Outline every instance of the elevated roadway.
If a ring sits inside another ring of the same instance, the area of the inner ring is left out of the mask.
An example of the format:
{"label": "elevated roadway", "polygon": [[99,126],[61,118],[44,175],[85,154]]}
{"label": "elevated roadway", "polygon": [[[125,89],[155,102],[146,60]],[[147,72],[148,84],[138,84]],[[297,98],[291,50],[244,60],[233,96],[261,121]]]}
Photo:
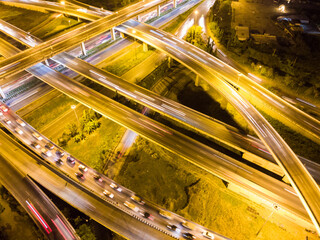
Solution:
{"label": "elevated roadway", "polygon": [[0,166],[1,170],[0,181],[22,206],[38,226],[46,238],[56,240],[80,240],[80,239],[71,225],[59,210],[52,202],[30,178],[22,173],[16,168],[12,164],[9,160],[0,154]]}

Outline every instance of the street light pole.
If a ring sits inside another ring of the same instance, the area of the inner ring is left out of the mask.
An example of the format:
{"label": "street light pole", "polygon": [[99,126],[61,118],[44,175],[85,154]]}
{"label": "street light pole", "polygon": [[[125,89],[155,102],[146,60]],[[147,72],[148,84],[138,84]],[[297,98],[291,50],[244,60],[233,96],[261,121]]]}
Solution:
{"label": "street light pole", "polygon": [[71,105],[71,110],[72,108],[74,112],[79,125],[80,125],[80,124],[77,114],[75,110],[76,109],[76,105]]}
{"label": "street light pole", "polygon": [[273,207],[273,209],[271,213],[266,219],[264,223],[256,234],[256,238],[257,237],[263,228],[272,216],[276,210],[277,211],[280,210],[280,206],[276,204],[274,204]]}

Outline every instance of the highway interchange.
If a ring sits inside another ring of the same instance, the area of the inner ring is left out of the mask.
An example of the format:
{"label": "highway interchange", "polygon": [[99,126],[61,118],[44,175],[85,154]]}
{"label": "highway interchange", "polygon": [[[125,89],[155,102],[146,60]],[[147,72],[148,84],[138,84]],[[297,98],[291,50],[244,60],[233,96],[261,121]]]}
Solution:
{"label": "highway interchange", "polygon": [[[217,81],[218,78],[212,76],[213,66],[209,66],[208,62],[204,60],[200,55],[205,55],[206,53],[201,52],[178,39],[170,35],[158,30],[136,22],[128,21],[116,29],[118,29],[137,38],[141,39],[149,44],[161,49],[173,57],[179,60],[191,68],[201,76],[215,82],[215,84],[220,84],[221,88],[233,97],[234,95],[237,102],[233,103],[237,106],[238,102],[240,102],[242,111],[247,112],[250,105],[249,103],[245,102],[229,84],[221,81]],[[72,80],[62,76],[45,66],[40,64],[38,64],[28,69],[28,70],[41,78],[48,83],[57,87],[65,93],[80,101],[85,104],[89,103],[92,96],[96,97],[94,101],[87,106],[90,106],[107,117],[116,113],[106,113],[107,110],[102,108],[102,103],[101,107],[92,105],[98,104],[97,103],[99,97],[89,89],[82,88],[83,86],[78,85]],[[138,132],[146,137],[155,141],[155,142],[162,143],[162,146],[169,148],[173,143],[178,141],[184,137],[177,134],[177,138],[173,138],[172,143],[168,144],[171,135],[175,135],[176,133],[171,130],[164,130],[165,126],[158,125],[154,128],[155,123],[138,115],[132,118],[132,122],[137,122],[141,123],[141,121],[145,124],[142,128],[146,127],[155,133],[160,134],[160,138],[154,134],[146,133],[142,130],[137,130],[137,126],[131,123],[131,128],[129,125],[128,120],[120,120],[120,116],[114,118],[117,122]],[[262,124],[254,126],[259,130],[258,133],[263,140],[269,134],[268,138],[271,142],[275,141],[281,144],[280,148],[286,147],[286,144],[282,142],[278,137],[279,136],[267,127],[271,127],[260,119]],[[131,90],[131,92],[135,92],[142,97],[139,101],[145,104],[149,104],[148,106],[152,108],[152,102],[149,101],[156,96],[150,96],[148,91],[141,95],[141,90]],[[176,109],[180,107],[180,106],[172,110],[172,106],[166,105],[166,113],[171,112],[171,116],[179,117],[177,114],[185,118],[184,111],[191,112],[191,110],[184,108],[182,112]],[[78,68],[78,72],[97,80],[100,73],[96,74],[97,69],[92,70],[83,68]],[[187,153],[183,151],[187,146],[182,148],[176,145],[172,150],[173,151],[181,154],[180,155],[190,159],[190,156],[195,156],[192,151]],[[125,110],[115,103],[110,102],[115,108],[117,112],[121,111],[125,114],[134,115],[129,109]],[[77,69],[76,67],[81,60],[73,59],[69,57],[68,64],[73,70]],[[68,57],[65,53],[56,56],[54,59],[58,60],[67,66],[66,60]],[[130,96],[130,91],[128,94],[128,85],[122,86],[118,86],[126,96]],[[51,79],[55,78],[64,79],[64,83],[61,83],[59,86],[50,79],[51,76]],[[221,67],[222,63],[215,59],[208,57],[211,61],[211,65],[218,65]],[[10,74],[10,67],[2,69],[3,76]],[[187,45],[187,50],[175,47],[180,44]],[[203,157],[217,156],[217,153],[212,153],[210,149],[210,154],[204,155]],[[286,154],[290,154],[290,160],[295,158],[294,154],[288,150]],[[106,76],[100,77],[100,81],[106,83]],[[275,154],[274,149],[278,146],[273,146],[269,151]],[[166,136],[166,141],[161,140],[161,134]],[[213,122],[204,116],[202,118],[208,122]],[[199,145],[197,149],[205,149],[205,146]],[[283,153],[278,151],[277,155],[281,158]],[[261,131],[258,126],[264,126],[265,130]],[[112,79],[112,77],[106,73],[102,73],[108,75],[108,80]],[[258,113],[253,111],[254,115],[261,117]],[[311,207],[315,209],[320,206],[316,205]],[[59,52],[64,50],[57,50],[59,51],[54,50],[51,52]],[[79,90],[75,95],[74,89]],[[208,166],[201,166],[208,170]],[[216,170],[215,174],[221,177]],[[318,199],[316,194],[313,199]],[[75,44],[73,43],[67,46],[72,46]],[[72,85],[73,92],[70,91],[71,87]],[[205,128],[202,132],[207,132]],[[250,175],[246,177],[250,180]],[[135,31],[131,30],[134,26]],[[8,65],[12,67],[17,65]],[[172,102],[168,104],[175,105]],[[182,145],[187,143],[181,142]],[[83,66],[87,68],[87,64]],[[120,79],[116,79],[118,83]],[[112,87],[112,83],[108,85]],[[131,97],[136,99],[136,97],[131,96]],[[156,108],[153,104],[153,108],[156,109]],[[230,181],[230,179],[223,178],[225,179]],[[162,102],[161,105],[166,104]],[[195,158],[202,158],[198,156]],[[312,200],[311,205],[314,204]],[[197,148],[193,151],[196,152]],[[309,185],[312,186],[313,182]],[[161,39],[159,41],[159,35]],[[32,61],[35,61],[35,57]],[[24,66],[30,66],[29,64]],[[88,70],[85,73],[84,70]],[[103,100],[107,102],[107,99]],[[159,104],[157,108],[159,110]],[[244,114],[246,118],[248,116]],[[316,212],[312,213],[316,215]],[[231,101],[235,99],[230,99]],[[236,168],[235,172],[237,172]]]}

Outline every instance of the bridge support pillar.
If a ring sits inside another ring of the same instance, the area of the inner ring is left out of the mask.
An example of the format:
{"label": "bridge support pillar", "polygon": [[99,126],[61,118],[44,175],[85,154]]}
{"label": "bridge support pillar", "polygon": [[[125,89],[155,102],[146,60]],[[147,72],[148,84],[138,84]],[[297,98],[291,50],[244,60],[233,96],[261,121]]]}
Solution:
{"label": "bridge support pillar", "polygon": [[86,50],[84,42],[81,42],[81,50],[83,55],[86,55]]}
{"label": "bridge support pillar", "polygon": [[177,6],[177,0],[173,0],[173,8],[176,8]]}
{"label": "bridge support pillar", "polygon": [[3,99],[7,98],[6,97],[6,96],[1,87],[0,88],[0,94]]}
{"label": "bridge support pillar", "polygon": [[113,29],[112,27],[110,31],[112,40],[116,40],[115,31],[114,27]]}
{"label": "bridge support pillar", "polygon": [[49,67],[50,65],[47,58],[46,60],[45,58],[45,65]]}
{"label": "bridge support pillar", "polygon": [[199,75],[197,73],[195,81],[195,86],[198,87],[199,85]]}
{"label": "bridge support pillar", "polygon": [[172,68],[171,67],[172,58],[170,57],[168,57],[168,68]]}
{"label": "bridge support pillar", "polygon": [[148,51],[148,46],[144,41],[143,43],[143,51],[146,52]]}
{"label": "bridge support pillar", "polygon": [[141,16],[139,14],[137,17],[137,21],[141,22],[139,21],[141,21]]}
{"label": "bridge support pillar", "polygon": [[120,38],[125,38],[125,37],[124,33],[120,32]]}
{"label": "bridge support pillar", "polygon": [[157,16],[160,17],[161,12],[161,8],[159,4],[157,7]]}

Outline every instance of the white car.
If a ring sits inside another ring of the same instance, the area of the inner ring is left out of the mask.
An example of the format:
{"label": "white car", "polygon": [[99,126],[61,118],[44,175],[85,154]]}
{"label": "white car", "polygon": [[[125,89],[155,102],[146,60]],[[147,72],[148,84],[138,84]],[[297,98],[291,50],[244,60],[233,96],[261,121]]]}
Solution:
{"label": "white car", "polygon": [[134,211],[137,212],[139,211],[139,208],[134,204],[127,201],[124,203],[125,206]]}
{"label": "white car", "polygon": [[23,135],[23,131],[19,128],[17,127],[15,128],[15,132],[16,132],[21,135],[22,133]]}
{"label": "white car", "polygon": [[42,154],[43,154],[48,157],[51,157],[52,155],[51,151],[45,148],[42,148],[41,150]]}
{"label": "white car", "polygon": [[16,122],[23,127],[26,125],[25,122],[20,119],[16,119]]}
{"label": "white car", "polygon": [[169,212],[164,210],[160,210],[159,213],[159,215],[170,220],[172,219],[172,214]]}
{"label": "white car", "polygon": [[34,137],[38,140],[41,141],[43,139],[41,135],[39,133],[35,132],[33,132],[32,135]]}
{"label": "white car", "polygon": [[115,195],[107,190],[104,190],[103,194],[108,197],[111,198],[115,197],[113,196]]}
{"label": "white car", "polygon": [[84,173],[88,171],[88,168],[81,164],[79,166],[79,170]]}
{"label": "white car", "polygon": [[118,192],[122,192],[122,189],[119,187],[117,187],[119,186],[114,183],[111,183],[110,186],[112,188],[115,190],[120,191]]}
{"label": "white car", "polygon": [[203,236],[209,239],[214,239],[214,237],[213,233],[206,231],[205,230],[202,234]]}

